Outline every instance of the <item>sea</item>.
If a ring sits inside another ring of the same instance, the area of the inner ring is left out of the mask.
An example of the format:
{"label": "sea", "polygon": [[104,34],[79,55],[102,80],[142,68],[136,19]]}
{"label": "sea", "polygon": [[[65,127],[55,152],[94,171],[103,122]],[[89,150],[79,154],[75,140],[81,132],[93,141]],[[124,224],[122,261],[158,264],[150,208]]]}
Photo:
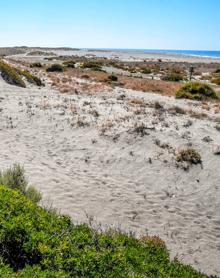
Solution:
{"label": "sea", "polygon": [[152,53],[171,54],[186,55],[195,56],[199,56],[216,58],[220,58],[220,51],[216,51],[198,50],[173,50],[155,49],[117,49],[111,48],[113,49],[105,48],[100,48],[96,49],[88,49],[90,50],[109,51],[114,51],[131,52]]}

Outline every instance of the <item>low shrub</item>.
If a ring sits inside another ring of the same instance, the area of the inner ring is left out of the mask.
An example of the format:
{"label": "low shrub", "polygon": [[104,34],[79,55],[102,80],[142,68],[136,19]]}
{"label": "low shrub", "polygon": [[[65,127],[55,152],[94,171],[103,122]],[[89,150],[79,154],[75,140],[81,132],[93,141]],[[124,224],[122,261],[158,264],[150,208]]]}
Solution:
{"label": "low shrub", "polygon": [[89,68],[96,71],[102,71],[102,64],[98,63],[99,62],[88,61],[86,62],[84,62],[81,67],[82,68],[87,69],[85,68]]}
{"label": "low shrub", "polygon": [[216,77],[218,76],[214,77],[213,77],[211,81],[213,83],[217,85],[220,85],[220,76]]}
{"label": "low shrub", "polygon": [[75,68],[75,62],[73,60],[69,60],[64,62],[63,61],[63,65],[69,68]]}
{"label": "low shrub", "polygon": [[0,185],[0,258],[0,276],[13,278],[46,277],[61,277],[65,278],[76,277],[95,277],[99,278],[116,277],[120,278],[139,277],[170,277],[181,278],[185,277],[202,278],[206,278],[207,276],[196,271],[192,267],[184,265],[175,259],[174,262],[170,260],[168,251],[163,241],[156,237],[145,237],[139,240],[131,236],[111,230],[104,232],[98,232],[85,225],[75,225],[70,221],[69,217],[59,215],[52,211],[48,211],[36,205],[18,191],[10,189]]}
{"label": "low shrub", "polygon": [[41,63],[40,62],[36,62],[34,63],[33,63],[29,66],[32,68],[36,67],[39,68],[43,67]]}
{"label": "low shrub", "polygon": [[192,148],[185,148],[187,149],[183,149],[178,152],[176,158],[177,162],[187,162],[191,164],[198,164],[202,163],[201,155],[194,149]]}
{"label": "low shrub", "polygon": [[118,81],[118,77],[116,75],[112,74],[108,76],[108,80],[110,81],[117,82]]}
{"label": "low shrub", "polygon": [[36,85],[37,86],[42,86],[44,85],[41,80],[41,79],[36,76],[32,74],[28,71],[26,70],[22,70],[16,69],[17,72],[21,75],[25,77],[27,81],[31,83]]}
{"label": "low shrub", "polygon": [[63,72],[64,71],[64,67],[62,65],[58,64],[52,64],[51,66],[47,68],[47,72]]}
{"label": "low shrub", "polygon": [[181,74],[175,73],[169,73],[162,77],[162,80],[167,81],[178,82],[183,80],[183,76]]}
{"label": "low shrub", "polygon": [[0,60],[0,72],[2,77],[8,84],[17,86],[25,88],[26,86],[24,82],[15,69],[9,65],[4,62]]}
{"label": "low shrub", "polygon": [[219,74],[220,72],[220,68],[219,68],[215,70],[214,73],[215,74]]}
{"label": "low shrub", "polygon": [[218,99],[218,97],[216,93],[212,87],[207,84],[197,81],[192,81],[194,82],[189,82],[183,85],[176,93],[176,98],[183,98],[195,100],[202,100],[200,101],[207,100],[214,100]]}
{"label": "low shrub", "polygon": [[4,171],[0,172],[0,185],[3,185],[8,187],[12,189],[16,189],[20,191],[21,193],[25,195],[34,202],[38,203],[41,199],[41,194],[33,187],[28,185],[28,182],[25,176],[24,168],[22,167],[18,164],[14,164],[12,167]]}
{"label": "low shrub", "polygon": [[142,70],[141,68],[141,73],[144,74],[150,74],[152,71],[151,70],[147,68],[143,68]]}

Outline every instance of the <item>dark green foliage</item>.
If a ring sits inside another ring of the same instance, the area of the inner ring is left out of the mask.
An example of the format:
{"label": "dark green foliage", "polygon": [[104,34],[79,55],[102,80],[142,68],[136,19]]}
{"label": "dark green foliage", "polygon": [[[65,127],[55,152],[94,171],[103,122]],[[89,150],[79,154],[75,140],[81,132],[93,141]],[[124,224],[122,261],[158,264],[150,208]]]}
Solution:
{"label": "dark green foliage", "polygon": [[167,81],[169,81],[178,82],[183,80],[183,76],[181,74],[175,73],[170,73],[162,77],[162,80]]}
{"label": "dark green foliage", "polygon": [[148,68],[143,68],[142,70],[141,68],[141,73],[146,74],[150,74],[152,71]]}
{"label": "dark green foliage", "polygon": [[117,82],[118,81],[118,77],[116,75],[112,74],[108,76],[108,80],[110,81]]}
{"label": "dark green foliage", "polygon": [[17,72],[21,75],[25,77],[27,81],[37,86],[42,86],[44,85],[41,80],[42,79],[40,79],[36,76],[30,73],[30,72],[26,70],[22,70],[16,69]]}
{"label": "dark green foliage", "polygon": [[4,171],[0,172],[0,185],[3,185],[8,187],[12,189],[16,189],[20,191],[21,193],[25,195],[34,202],[38,203],[41,199],[41,195],[34,187],[30,186],[28,186],[28,182],[25,176],[24,168],[22,167],[18,164],[14,164],[13,167],[10,168]]}
{"label": "dark green foliage", "polygon": [[12,85],[13,85],[25,88],[26,86],[24,82],[14,68],[4,62],[0,60],[0,72],[3,79],[8,83]]}
{"label": "dark green foliage", "polygon": [[182,150],[177,154],[176,160],[179,162],[188,162],[192,164],[197,164],[202,163],[201,155],[195,150],[191,148],[187,148]]}
{"label": "dark green foliage", "polygon": [[176,98],[185,98],[195,100],[214,100],[218,99],[218,97],[212,87],[207,84],[197,81],[192,81],[194,82],[189,82],[183,85],[176,93]]}
{"label": "dark green foliage", "polygon": [[75,62],[73,60],[69,60],[64,62],[63,61],[63,65],[69,68],[75,68]]}
{"label": "dark green foliage", "polygon": [[36,63],[32,63],[30,66],[31,68],[38,67],[36,68],[41,68],[42,66],[43,65],[39,62],[34,62]]}
{"label": "dark green foliage", "polygon": [[64,71],[64,67],[62,65],[58,64],[52,64],[51,66],[47,68],[47,72],[63,72]]}
{"label": "dark green foliage", "polygon": [[215,70],[214,73],[215,74],[219,74],[220,72],[220,68],[219,68]]}
{"label": "dark green foliage", "polygon": [[25,278],[34,277],[52,278],[57,277],[89,277],[118,278],[141,277],[164,278],[168,277],[177,278],[204,278],[208,276],[199,273],[189,266],[186,266],[177,261],[170,261],[168,252],[163,241],[157,237],[145,237],[139,240],[127,235],[112,230],[104,233],[95,231],[86,225],[73,225],[68,217],[59,215],[54,212],[50,212],[36,205],[18,191],[10,189],[4,186],[0,186],[0,277],[21,277]]}

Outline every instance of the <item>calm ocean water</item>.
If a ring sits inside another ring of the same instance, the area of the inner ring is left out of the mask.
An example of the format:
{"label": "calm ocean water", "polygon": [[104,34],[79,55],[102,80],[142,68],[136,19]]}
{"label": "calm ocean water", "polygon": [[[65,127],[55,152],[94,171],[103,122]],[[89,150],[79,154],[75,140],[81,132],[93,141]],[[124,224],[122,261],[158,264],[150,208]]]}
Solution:
{"label": "calm ocean water", "polygon": [[185,55],[198,56],[213,57],[220,58],[220,51],[213,51],[195,50],[167,50],[149,49],[97,49],[100,50],[117,51],[125,51],[136,52],[155,53],[172,54],[178,54]]}

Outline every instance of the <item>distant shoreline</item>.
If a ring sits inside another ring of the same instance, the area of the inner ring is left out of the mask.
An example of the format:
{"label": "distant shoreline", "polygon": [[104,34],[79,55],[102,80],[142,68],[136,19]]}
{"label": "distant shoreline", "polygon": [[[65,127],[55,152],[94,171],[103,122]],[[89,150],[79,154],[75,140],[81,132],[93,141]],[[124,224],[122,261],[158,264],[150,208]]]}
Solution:
{"label": "distant shoreline", "polygon": [[164,54],[173,55],[190,56],[197,57],[216,58],[216,59],[220,58],[220,51],[216,51],[198,50],[173,50],[153,49],[135,49],[107,48],[81,48],[82,51],[86,51],[85,50],[93,52],[113,52],[136,53],[155,54]]}

